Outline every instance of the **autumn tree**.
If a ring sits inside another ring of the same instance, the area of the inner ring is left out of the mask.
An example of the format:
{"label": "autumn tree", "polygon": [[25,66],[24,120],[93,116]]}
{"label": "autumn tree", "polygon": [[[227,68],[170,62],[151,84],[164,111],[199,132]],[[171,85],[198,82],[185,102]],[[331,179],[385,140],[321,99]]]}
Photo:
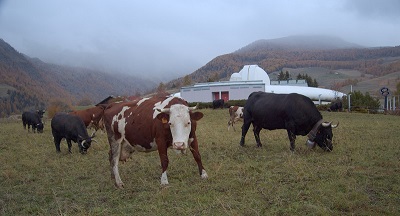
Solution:
{"label": "autumn tree", "polygon": [[48,117],[50,118],[54,117],[54,115],[58,112],[68,112],[72,111],[72,106],[64,101],[60,99],[52,99],[47,109]]}
{"label": "autumn tree", "polygon": [[157,92],[158,94],[163,93],[165,93],[166,89],[166,87],[164,83],[162,82],[160,82],[157,88]]}
{"label": "autumn tree", "polygon": [[186,86],[191,85],[192,81],[191,77],[188,75],[186,75],[183,80],[183,86]]}

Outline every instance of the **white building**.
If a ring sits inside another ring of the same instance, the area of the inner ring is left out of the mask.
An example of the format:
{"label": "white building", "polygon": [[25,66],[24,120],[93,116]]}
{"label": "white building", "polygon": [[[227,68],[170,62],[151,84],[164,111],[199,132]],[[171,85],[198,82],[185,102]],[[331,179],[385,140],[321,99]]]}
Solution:
{"label": "white building", "polygon": [[271,85],[270,79],[267,73],[263,69],[256,65],[245,65],[242,70],[237,73],[233,73],[230,78],[230,81],[220,82],[198,83],[191,86],[182,87],[180,91],[177,95],[183,98],[189,102],[211,102],[216,99],[224,99],[225,101],[247,99],[250,94],[255,91],[262,91],[280,94],[285,93],[298,93],[307,96],[317,103],[328,102],[334,99],[343,97],[346,94],[336,91],[322,88],[308,87],[305,81],[299,81],[293,80],[281,82],[273,81],[275,85]]}

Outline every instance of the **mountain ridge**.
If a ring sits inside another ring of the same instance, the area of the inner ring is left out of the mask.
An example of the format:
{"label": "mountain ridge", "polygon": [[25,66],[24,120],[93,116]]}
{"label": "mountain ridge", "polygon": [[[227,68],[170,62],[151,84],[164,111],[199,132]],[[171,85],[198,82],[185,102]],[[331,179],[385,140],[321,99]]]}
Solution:
{"label": "mountain ridge", "polygon": [[[335,37],[321,36],[290,36],[282,38],[255,41],[231,53],[218,56],[214,58],[206,64],[192,73],[181,78],[170,81],[166,86],[171,88],[188,84],[187,80],[194,82],[218,81],[229,80],[232,73],[240,71],[244,65],[249,65],[256,64],[266,71],[268,74],[285,70],[300,68],[325,68],[333,71],[342,69],[359,71],[362,77],[368,76],[377,77],[400,71],[400,46],[388,47],[364,47],[357,44],[351,43]],[[329,83],[323,83],[324,87],[345,91],[345,85],[350,82],[345,80],[340,80],[340,83],[331,86],[327,85]],[[347,79],[354,79],[350,75]],[[392,62],[387,60],[392,58]],[[318,82],[318,77],[312,77],[317,79]]]}

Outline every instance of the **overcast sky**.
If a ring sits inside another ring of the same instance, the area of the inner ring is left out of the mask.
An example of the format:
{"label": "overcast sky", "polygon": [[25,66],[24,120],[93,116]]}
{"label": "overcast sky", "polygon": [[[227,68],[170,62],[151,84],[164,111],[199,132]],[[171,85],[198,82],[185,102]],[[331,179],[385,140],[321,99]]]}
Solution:
{"label": "overcast sky", "polygon": [[83,65],[112,72],[117,72],[161,78],[167,81],[176,77],[191,73],[219,55],[230,53],[259,39],[272,39],[295,35],[304,35],[317,34],[337,36],[349,42],[365,46],[400,46],[400,0],[235,0],[143,0],[139,1],[133,0],[0,0],[0,37],[20,52],[50,63]]}

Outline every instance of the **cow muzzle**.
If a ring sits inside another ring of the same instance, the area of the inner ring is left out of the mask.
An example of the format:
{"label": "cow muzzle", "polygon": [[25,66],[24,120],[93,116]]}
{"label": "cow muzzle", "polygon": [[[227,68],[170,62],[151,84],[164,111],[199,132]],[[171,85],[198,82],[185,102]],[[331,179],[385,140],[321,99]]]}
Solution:
{"label": "cow muzzle", "polygon": [[172,147],[174,148],[172,149],[181,150],[185,150],[187,145],[186,146],[184,142],[174,142]]}

